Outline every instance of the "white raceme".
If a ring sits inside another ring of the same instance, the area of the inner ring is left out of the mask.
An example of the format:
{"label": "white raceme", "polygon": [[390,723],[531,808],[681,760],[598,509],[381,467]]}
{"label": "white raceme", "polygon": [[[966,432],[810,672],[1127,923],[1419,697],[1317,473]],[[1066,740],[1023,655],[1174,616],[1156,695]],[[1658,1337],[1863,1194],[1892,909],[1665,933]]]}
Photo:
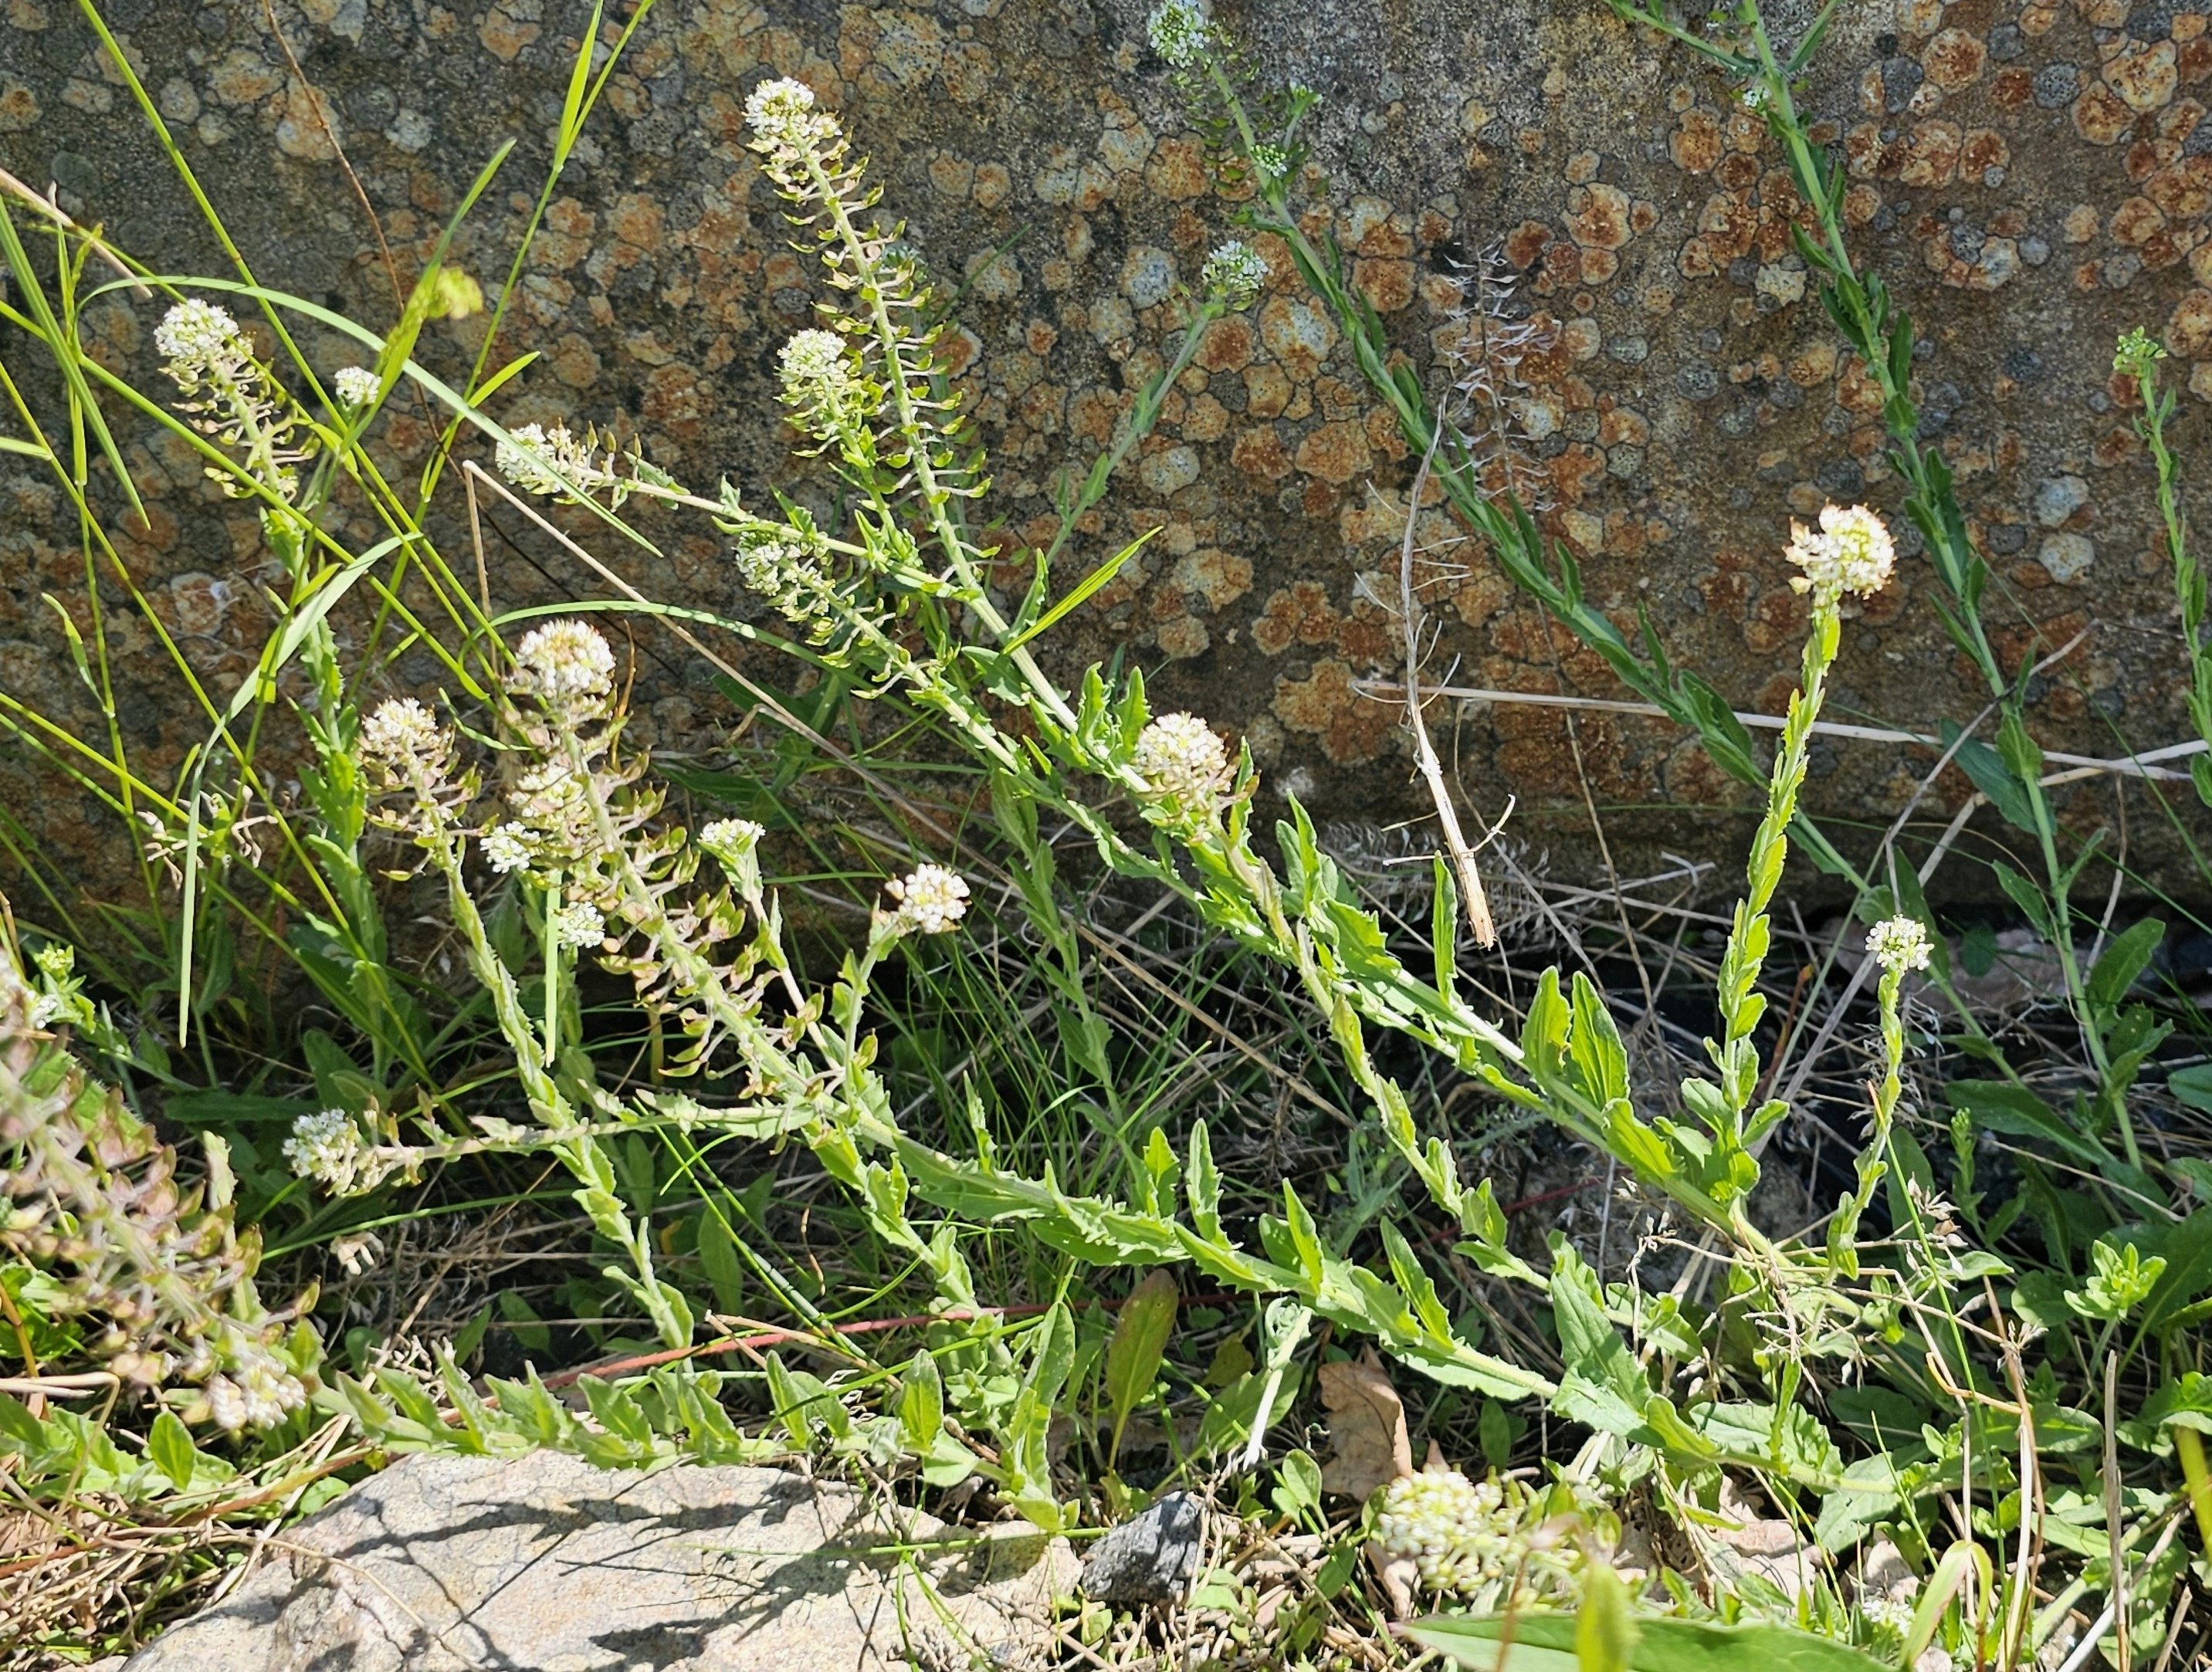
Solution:
{"label": "white raceme", "polygon": [[373,405],[382,392],[382,381],[373,369],[357,366],[348,366],[338,370],[332,378],[332,390],[339,404],[356,410]]}
{"label": "white raceme", "polygon": [[418,699],[405,697],[385,700],[362,722],[359,742],[363,756],[387,766],[402,777],[417,766],[434,771],[442,763],[451,742],[430,712]]}

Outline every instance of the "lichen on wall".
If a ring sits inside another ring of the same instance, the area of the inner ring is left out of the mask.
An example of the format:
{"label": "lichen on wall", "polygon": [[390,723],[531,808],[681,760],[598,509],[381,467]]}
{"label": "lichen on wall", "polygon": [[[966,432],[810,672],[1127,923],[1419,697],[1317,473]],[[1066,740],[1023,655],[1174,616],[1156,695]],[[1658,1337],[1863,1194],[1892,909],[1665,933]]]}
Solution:
{"label": "lichen on wall", "polygon": [[[1220,3],[1261,72],[1322,93],[1306,224],[1331,233],[1399,348],[1442,389],[1468,272],[1494,249],[1545,348],[1527,360],[1512,412],[1545,527],[1584,564],[1593,598],[1627,627],[1639,615],[1740,707],[1779,711],[1804,618],[1778,555],[1790,522],[1834,500],[1898,511],[1874,386],[1829,325],[1790,234],[1802,210],[1763,124],[1709,70],[1589,0],[1502,0],[1480,9],[1333,0],[1298,8]],[[499,353],[542,356],[496,403],[503,421],[613,424],[679,475],[824,495],[790,464],[770,396],[775,348],[809,320],[820,286],[741,143],[744,95],[764,76],[798,76],[843,116],[955,307],[948,360],[991,452],[1002,572],[1012,585],[1054,531],[1057,484],[1105,446],[1182,327],[1181,291],[1237,218],[1129,0],[945,0],[933,6],[660,0],[632,39],[532,247]],[[2029,716],[2047,744],[2102,754],[2187,736],[2178,631],[2112,342],[2138,322],[2164,336],[2188,390],[2178,442],[2200,451],[2212,385],[2212,26],[2173,0],[1869,0],[1842,9],[1805,99],[1848,180],[1851,238],[1920,325],[1916,389],[1999,585],[1991,618],[2015,663],[2087,633],[2063,665],[2032,683]],[[1060,558],[1065,585],[1147,529],[1156,536],[1056,639],[1062,667],[1119,652],[1146,666],[1163,700],[1205,711],[1327,813],[1418,813],[1398,712],[1366,685],[1397,677],[1396,566],[1414,460],[1368,394],[1333,321],[1265,244],[1271,281],[1252,310],[1214,324],[1148,439]],[[528,215],[586,8],[567,0],[308,0],[275,10],[305,85],[257,6],[119,0],[105,9],[243,249],[272,282],[377,324],[496,144],[519,147],[455,245],[470,272],[495,284]],[[1590,868],[1584,789],[1627,845],[1731,852],[1732,827],[1684,820],[1742,797],[1671,727],[1637,718],[1471,700],[1437,710],[1458,785],[1480,817],[1504,807],[1569,869]],[[0,164],[175,270],[221,270],[216,251],[75,8],[51,0],[0,3]],[[261,628],[251,521],[150,435],[135,451],[149,517],[110,526],[158,614],[220,685],[242,676]],[[1440,512],[1424,507],[1417,535],[1434,645],[1425,677],[1470,688],[1617,695],[1597,659],[1550,627]],[[1832,714],[1924,730],[1983,700],[1939,629],[1901,517],[1907,580],[1850,622]],[[82,596],[76,537],[52,490],[11,458],[0,546],[0,680],[65,714],[83,702],[41,594]],[[1903,803],[1929,763],[1911,752],[1841,743],[1817,751],[1811,803],[1844,818],[1882,819]],[[725,716],[682,646],[639,632],[641,694],[666,742],[710,736]],[[647,591],[736,615],[753,609],[714,541],[672,530]],[[516,526],[494,541],[495,601],[518,608],[602,583]],[[125,629],[120,653],[157,769],[198,735],[160,682],[153,635]],[[150,377],[148,306],[114,293],[87,318],[96,352]],[[399,408],[384,438],[396,472],[418,469],[436,439],[433,415]],[[481,342],[483,318],[438,327],[424,353],[458,372]],[[2109,820],[2109,788],[2073,791],[2069,820]],[[1971,791],[1956,778],[1929,806],[1939,819]],[[1785,38],[1810,8],[1768,7]],[[420,657],[394,678],[434,682]]]}

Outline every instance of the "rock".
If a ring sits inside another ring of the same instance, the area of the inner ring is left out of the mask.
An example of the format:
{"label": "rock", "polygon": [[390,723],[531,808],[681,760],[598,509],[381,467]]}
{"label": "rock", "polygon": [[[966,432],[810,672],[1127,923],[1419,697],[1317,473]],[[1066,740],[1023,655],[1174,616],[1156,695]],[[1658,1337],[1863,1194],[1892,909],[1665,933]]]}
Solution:
{"label": "rock", "polygon": [[1140,1514],[1120,1524],[1101,1539],[1083,1566],[1079,1582],[1083,1596],[1091,1600],[1121,1606],[1176,1602],[1186,1596],[1198,1563],[1205,1519],[1199,1500],[1188,1493],[1176,1492],[1167,1494]]}
{"label": "rock", "polygon": [[[1432,394],[1468,260],[1497,245],[1511,282],[1498,305],[1556,336],[1520,364],[1528,480],[1547,534],[1577,542],[1591,602],[1626,627],[1644,614],[1674,658],[1747,707],[1794,676],[1797,615],[1780,546],[1835,490],[1824,473],[1852,463],[1909,554],[1877,616],[1845,632],[1836,677],[1891,722],[1928,730],[1985,700],[1945,637],[1885,453],[1880,398],[1792,255],[1796,201],[1775,142],[1710,64],[1589,3],[1379,8],[1324,1],[1223,10],[1264,85],[1308,75],[1326,95],[1305,125],[1316,186],[1298,197]],[[549,204],[494,356],[544,355],[490,403],[502,421],[612,425],[679,478],[828,503],[824,472],[792,457],[774,415],[775,350],[827,293],[741,143],[744,100],[769,74],[801,76],[843,118],[914,251],[957,300],[946,356],[998,484],[981,516],[1004,519],[1006,565],[1048,534],[1054,478],[1109,446],[1133,387],[1170,357],[1204,251],[1235,233],[1243,188],[1217,184],[1170,70],[1144,39],[1150,0],[968,0],[932,7],[708,0],[645,15]],[[1996,7],[1843,6],[1807,73],[1801,106],[1848,169],[1847,235],[1919,326],[1930,435],[1950,458],[1972,526],[2028,531],[2002,566],[2028,621],[2054,645],[2092,621],[2172,623],[2171,575],[2123,544],[2156,515],[2107,385],[2115,338],[2142,324],[2172,353],[2167,386],[2212,403],[2212,127],[2192,114],[2212,81],[2212,43],[2185,12],[2153,7],[2107,39],[2082,6],[2037,6],[2033,31]],[[1335,324],[1276,252],[1262,295],[1223,322],[1063,560],[1077,576],[1152,528],[1158,543],[1038,645],[1056,675],[1115,657],[1146,670],[1158,709],[1191,708],[1253,745],[1263,828],[1294,784],[1316,816],[1395,821],[1425,806],[1405,766],[1405,729],[1363,688],[1400,654],[1353,578],[1395,565],[1399,504],[1418,465]],[[282,9],[283,43],[261,7],[131,0],[127,43],[193,169],[262,277],[380,330],[394,314],[393,281],[319,111],[398,253],[432,236],[498,145],[523,143],[458,232],[453,258],[493,290],[512,260],[586,11],[520,0],[463,8],[337,0]],[[1564,880],[1607,874],[1587,827],[1584,775],[1604,803],[1614,861],[1656,870],[1662,851],[1739,863],[1738,791],[1670,728],[1631,716],[1585,718],[1497,702],[1452,737],[1459,778]],[[22,2],[0,10],[0,164],[168,271],[229,270],[74,6]],[[259,651],[261,551],[199,466],[118,412],[153,516],[143,528],[102,484],[94,507],[152,606],[191,615],[191,651],[232,687]],[[1597,658],[1553,641],[1485,553],[1431,609],[1436,660],[1470,688],[1622,695]],[[130,836],[21,750],[0,754],[0,796],[95,894],[137,885]],[[2127,680],[2129,741],[2148,748],[2190,736],[2184,648],[2103,632],[2075,659],[2093,689]],[[104,725],[51,614],[0,596],[0,684],[72,730]],[[76,547],[76,511],[23,459],[0,458],[0,564],[28,576]],[[1814,817],[1894,813],[1931,757],[1853,742],[1806,792]],[[133,749],[174,733],[186,709],[152,633],[114,645]],[[118,292],[87,312],[88,348],[157,399],[154,306]],[[731,616],[758,607],[706,530],[654,585],[669,603]],[[2109,753],[2108,724],[2057,680],[2028,716],[2046,748]],[[585,582],[493,541],[488,584],[502,609]],[[639,705],[690,696],[686,653],[641,621]],[[465,381],[481,338],[479,321],[436,321],[416,344],[426,370]],[[374,440],[398,475],[420,469],[437,427],[396,411]],[[1193,550],[1221,550],[1243,566],[1197,609],[1171,570]],[[2184,887],[2192,862],[2142,821],[2130,861]],[[58,425],[60,386],[36,355],[10,354],[31,402]],[[1269,600],[1315,594],[1314,633],[1281,645]],[[1772,0],[1769,23],[1791,44],[1817,6]],[[326,373],[355,350],[317,329],[307,348]],[[702,700],[676,748],[726,720]],[[227,601],[192,591],[210,573],[235,586]]]}
{"label": "rock", "polygon": [[1041,1661],[1045,1614],[1076,1565],[1066,1542],[1027,1532],[954,1555],[915,1554],[921,1578],[886,1551],[894,1542],[910,1550],[944,1531],[930,1517],[870,1509],[852,1489],[764,1468],[675,1466],[655,1473],[600,1470],[573,1457],[543,1452],[518,1461],[430,1455],[405,1457],[286,1534],[283,1549],[219,1605],[174,1627],[127,1662],[127,1672],[206,1672],[239,1667],[273,1672],[453,1672],[495,1665],[565,1672],[647,1667],[670,1672],[758,1666],[779,1672],[866,1672],[917,1663],[953,1645],[939,1608],[999,1664],[1018,1668]]}

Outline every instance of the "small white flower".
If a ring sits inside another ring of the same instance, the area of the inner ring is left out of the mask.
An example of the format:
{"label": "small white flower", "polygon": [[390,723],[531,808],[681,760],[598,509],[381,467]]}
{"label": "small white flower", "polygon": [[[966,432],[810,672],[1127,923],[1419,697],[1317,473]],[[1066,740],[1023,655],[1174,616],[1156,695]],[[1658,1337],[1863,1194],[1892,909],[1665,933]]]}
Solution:
{"label": "small white flower", "polygon": [[358,366],[348,366],[338,370],[333,376],[332,387],[336,398],[342,406],[358,410],[373,405],[382,393],[382,380],[374,370]]}
{"label": "small white flower", "polygon": [[1191,69],[1216,41],[1213,27],[1194,0],[1165,0],[1152,14],[1147,25],[1148,37],[1155,52],[1176,69]]}
{"label": "small white flower", "polygon": [[925,862],[907,876],[887,883],[887,891],[899,904],[894,918],[902,927],[925,935],[948,932],[964,915],[970,891],[967,881],[954,870]]}
{"label": "small white flower", "polygon": [[295,1175],[320,1183],[331,1194],[341,1196],[349,1193],[360,1172],[362,1160],[361,1135],[349,1112],[335,1106],[295,1119],[291,1137],[283,1145],[283,1154]]}
{"label": "small white flower", "polygon": [[740,818],[726,818],[710,822],[699,831],[697,839],[699,846],[726,863],[736,863],[752,853],[765,833],[764,827],[755,821]]}
{"label": "small white flower", "polygon": [[246,1427],[248,1415],[246,1401],[240,1389],[227,1377],[217,1375],[210,1380],[205,1388],[211,1420],[226,1433],[236,1433]]}
{"label": "small white flower", "polygon": [[1793,523],[1792,537],[1785,555],[1805,572],[1790,582],[1795,591],[1811,593],[1820,603],[1832,603],[1845,593],[1869,597],[1887,585],[1894,567],[1895,552],[1893,539],[1880,517],[1864,506],[1844,508],[1830,505],[1820,512],[1819,533]]}
{"label": "small white flower", "polygon": [[396,775],[405,776],[417,766],[434,772],[441,767],[450,748],[450,740],[428,708],[416,698],[407,697],[385,700],[362,724],[360,747],[364,757],[389,767]]}
{"label": "small white flower", "polygon": [[183,368],[204,375],[205,369],[251,359],[251,348],[235,318],[221,306],[193,297],[172,306],[155,330],[155,342],[159,351],[170,363],[171,374],[183,379]]}
{"label": "small white flower", "polygon": [[481,844],[485,858],[496,873],[507,874],[527,868],[531,857],[526,839],[529,833],[526,827],[510,820],[483,836]]}
{"label": "small white flower", "polygon": [[1174,712],[1152,720],[1141,732],[1132,763],[1152,795],[1166,802],[1206,803],[1218,791],[1229,771],[1225,744],[1202,718],[1185,712]]}
{"label": "small white flower", "polygon": [[573,901],[562,906],[554,916],[553,934],[557,946],[565,949],[580,949],[601,943],[605,935],[605,918],[598,907],[586,901]]}
{"label": "small white flower", "polygon": [[1263,257],[1249,245],[1233,239],[1218,245],[1210,254],[1202,270],[1201,281],[1207,293],[1219,296],[1232,311],[1248,307],[1266,280],[1267,269]]}
{"label": "small white flower", "polygon": [[529,632],[516,650],[518,669],[525,687],[548,699],[603,694],[611,688],[616,657],[599,630],[582,621],[568,619],[551,621]]}
{"label": "small white flower", "polygon": [[349,1275],[358,1275],[374,1269],[385,1250],[380,1239],[372,1233],[364,1232],[336,1237],[330,1245],[331,1253]]}
{"label": "small white flower", "polygon": [[1914,918],[1900,916],[1875,924],[1867,935],[1866,951],[1885,972],[1899,972],[1928,969],[1930,960],[1930,943],[1923,925]]}
{"label": "small white flower", "polygon": [[816,110],[816,96],[810,87],[792,78],[768,81],[757,87],[745,100],[745,115],[748,124],[762,142],[799,150],[818,146],[835,137],[838,131],[836,118]]}

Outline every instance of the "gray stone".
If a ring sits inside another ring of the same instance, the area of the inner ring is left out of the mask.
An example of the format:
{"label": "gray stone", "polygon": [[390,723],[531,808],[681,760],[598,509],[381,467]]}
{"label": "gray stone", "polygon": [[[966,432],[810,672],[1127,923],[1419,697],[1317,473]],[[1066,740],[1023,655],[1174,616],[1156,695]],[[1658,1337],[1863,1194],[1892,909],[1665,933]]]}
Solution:
{"label": "gray stone", "polygon": [[1142,1512],[1117,1526],[1097,1542],[1084,1566],[1079,1584],[1084,1596],[1091,1600],[1120,1606],[1170,1603],[1183,1599],[1195,1572],[1203,1536],[1204,1514],[1198,1499],[1186,1492],[1169,1493]]}
{"label": "gray stone", "polygon": [[2039,484],[2033,497],[2033,508],[2038,521],[2047,529],[2057,528],[2090,500],[2090,488],[2081,476],[2068,475],[2046,479]]}
{"label": "gray stone", "polygon": [[904,1664],[967,1663],[940,1621],[945,1614],[999,1666],[1040,1664],[1046,1613],[1075,1565],[1066,1543],[1021,1529],[967,1550],[933,1554],[927,1545],[945,1530],[927,1515],[870,1510],[851,1489],[763,1468],[674,1466],[655,1473],[599,1470],[574,1457],[541,1454],[517,1460],[422,1456],[404,1458],[284,1535],[281,1551],[217,1606],[173,1628],[129,1661],[126,1672],[459,1672],[490,1668],[564,1672],[773,1669],[773,1672],[872,1672]]}

